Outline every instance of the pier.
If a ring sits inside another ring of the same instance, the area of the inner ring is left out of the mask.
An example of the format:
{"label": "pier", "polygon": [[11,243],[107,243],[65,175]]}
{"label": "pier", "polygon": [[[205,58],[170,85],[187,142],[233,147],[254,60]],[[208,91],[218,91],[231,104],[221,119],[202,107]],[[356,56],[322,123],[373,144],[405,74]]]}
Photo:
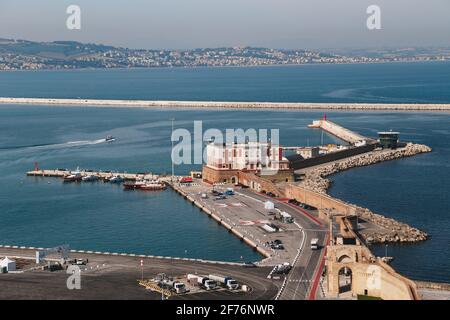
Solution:
{"label": "pier", "polygon": [[361,135],[355,132],[341,126],[333,122],[328,120],[324,116],[324,119],[320,120],[316,120],[311,124],[307,126],[310,128],[318,128],[324,131],[329,133],[338,138],[353,145],[360,143],[370,143],[375,142],[375,140]]}
{"label": "pier", "polygon": [[[170,177],[165,177],[157,175],[150,173],[138,173],[116,172],[109,172],[85,170],[79,170],[82,177],[91,175],[103,180],[115,176],[121,176],[125,180],[129,180],[131,181],[140,179],[145,180],[160,179],[158,180],[166,181],[170,179]],[[27,172],[27,176],[44,177],[51,177],[62,178],[69,175],[73,174],[76,170],[62,170],[58,169],[42,170],[37,169]]]}
{"label": "pier", "polygon": [[180,101],[158,100],[111,100],[89,99],[73,99],[51,98],[32,98],[0,97],[0,104],[19,104],[42,105],[90,106],[97,107],[123,107],[146,108],[150,107],[159,108],[173,107],[180,108],[206,108],[219,109],[223,108],[232,109],[279,109],[302,110],[373,110],[396,111],[450,111],[450,104],[375,104],[353,103],[326,103],[274,102],[239,102],[217,101]]}

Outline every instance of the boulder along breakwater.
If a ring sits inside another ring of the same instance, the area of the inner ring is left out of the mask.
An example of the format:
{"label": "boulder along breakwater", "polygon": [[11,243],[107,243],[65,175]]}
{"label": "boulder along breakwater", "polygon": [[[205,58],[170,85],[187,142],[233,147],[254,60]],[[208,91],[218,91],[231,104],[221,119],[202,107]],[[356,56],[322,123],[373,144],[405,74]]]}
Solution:
{"label": "boulder along breakwater", "polygon": [[[375,151],[359,155],[329,164],[313,168],[305,172],[305,178],[300,184],[301,186],[318,193],[326,194],[332,183],[327,177],[333,174],[356,167],[361,167],[401,158],[414,156],[419,154],[431,152],[431,148],[425,145],[419,144],[408,143],[405,147],[392,150]],[[379,227],[379,230],[373,231],[374,230],[360,232],[361,234],[368,243],[386,243],[390,242],[403,243],[410,243],[423,241],[429,238],[429,235],[423,231],[382,215],[375,213],[368,209],[352,204],[356,210],[356,214],[363,220],[370,222]]]}

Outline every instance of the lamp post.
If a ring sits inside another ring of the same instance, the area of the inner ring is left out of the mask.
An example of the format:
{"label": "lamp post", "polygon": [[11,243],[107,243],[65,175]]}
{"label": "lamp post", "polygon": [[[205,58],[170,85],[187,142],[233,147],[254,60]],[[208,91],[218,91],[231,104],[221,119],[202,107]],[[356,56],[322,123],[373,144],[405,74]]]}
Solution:
{"label": "lamp post", "polygon": [[173,150],[174,146],[174,142],[172,138],[172,136],[174,129],[174,118],[171,118],[171,136],[171,157],[172,169],[172,173],[171,180],[173,184],[174,178],[174,163],[172,155]]}

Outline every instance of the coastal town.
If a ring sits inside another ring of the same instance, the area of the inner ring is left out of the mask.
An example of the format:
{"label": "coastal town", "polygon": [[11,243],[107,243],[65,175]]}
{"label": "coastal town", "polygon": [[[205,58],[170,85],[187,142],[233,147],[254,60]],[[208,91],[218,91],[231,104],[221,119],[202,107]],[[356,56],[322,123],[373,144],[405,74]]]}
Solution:
{"label": "coastal town", "polygon": [[0,70],[39,70],[43,69],[126,68],[181,67],[219,67],[234,66],[238,67],[280,65],[329,64],[367,63],[396,62],[435,61],[443,61],[450,60],[450,50],[446,48],[423,52],[419,50],[381,50],[377,52],[362,52],[357,55],[353,55],[345,53],[333,53],[333,50],[324,51],[301,49],[296,50],[250,47],[233,47],[168,50],[133,49],[94,44],[66,41],[44,42],[36,42],[21,40],[0,39]]}

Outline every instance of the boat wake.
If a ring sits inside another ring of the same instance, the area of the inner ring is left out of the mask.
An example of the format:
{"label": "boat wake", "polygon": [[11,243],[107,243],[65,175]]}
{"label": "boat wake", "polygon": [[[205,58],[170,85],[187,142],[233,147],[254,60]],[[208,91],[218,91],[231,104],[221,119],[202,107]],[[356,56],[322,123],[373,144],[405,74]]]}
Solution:
{"label": "boat wake", "polygon": [[103,138],[104,139],[91,140],[71,141],[63,143],[51,144],[40,144],[28,145],[14,146],[10,146],[0,147],[0,150],[8,150],[31,149],[53,149],[64,148],[77,147],[89,145],[93,145],[105,143],[107,142],[107,139]]}

